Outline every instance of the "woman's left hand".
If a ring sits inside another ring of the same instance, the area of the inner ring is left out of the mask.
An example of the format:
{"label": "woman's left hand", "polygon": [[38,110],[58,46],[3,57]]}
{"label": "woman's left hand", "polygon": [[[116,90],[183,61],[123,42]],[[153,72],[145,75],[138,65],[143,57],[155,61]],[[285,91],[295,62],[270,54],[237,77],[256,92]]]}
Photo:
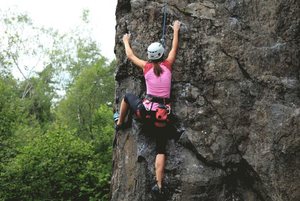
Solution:
{"label": "woman's left hand", "polygon": [[181,22],[177,20],[175,21],[173,27],[172,25],[168,25],[175,31],[178,31],[180,28]]}
{"label": "woman's left hand", "polygon": [[126,33],[123,37],[123,42],[126,43],[124,42],[129,42],[130,41],[131,33],[127,34]]}

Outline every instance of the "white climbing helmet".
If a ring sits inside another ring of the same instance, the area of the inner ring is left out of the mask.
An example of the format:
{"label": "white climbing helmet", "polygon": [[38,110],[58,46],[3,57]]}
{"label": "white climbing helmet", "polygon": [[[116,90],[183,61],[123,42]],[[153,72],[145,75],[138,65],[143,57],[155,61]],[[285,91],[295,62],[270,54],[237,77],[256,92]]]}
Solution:
{"label": "white climbing helmet", "polygon": [[164,49],[161,43],[157,42],[155,42],[151,44],[148,48],[148,58],[151,60],[155,60],[159,59],[163,56],[164,52]]}

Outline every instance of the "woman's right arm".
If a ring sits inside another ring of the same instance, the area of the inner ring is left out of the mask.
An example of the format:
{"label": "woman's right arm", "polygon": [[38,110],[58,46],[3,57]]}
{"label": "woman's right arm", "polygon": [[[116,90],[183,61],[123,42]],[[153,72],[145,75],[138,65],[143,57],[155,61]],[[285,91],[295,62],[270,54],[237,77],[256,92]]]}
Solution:
{"label": "woman's right arm", "polygon": [[125,51],[128,58],[136,65],[144,70],[144,68],[147,62],[136,57],[133,52],[131,48],[129,43],[131,34],[126,34],[123,36],[123,40],[125,47]]}
{"label": "woman's right arm", "polygon": [[172,66],[175,60],[176,55],[178,47],[178,34],[180,27],[180,23],[177,19],[177,22],[176,20],[173,26],[169,25],[171,28],[172,26],[173,32],[174,30],[173,35],[172,48],[169,54],[167,59],[171,64]]}

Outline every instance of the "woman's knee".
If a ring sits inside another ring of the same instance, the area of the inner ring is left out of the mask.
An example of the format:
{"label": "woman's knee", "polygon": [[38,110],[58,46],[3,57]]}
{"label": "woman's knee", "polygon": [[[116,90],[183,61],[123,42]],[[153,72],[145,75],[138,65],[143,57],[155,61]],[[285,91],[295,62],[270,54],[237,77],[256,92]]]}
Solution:
{"label": "woman's knee", "polygon": [[133,93],[127,93],[123,96],[125,97],[123,98],[126,103],[129,104],[130,104],[129,101],[130,97],[134,95]]}

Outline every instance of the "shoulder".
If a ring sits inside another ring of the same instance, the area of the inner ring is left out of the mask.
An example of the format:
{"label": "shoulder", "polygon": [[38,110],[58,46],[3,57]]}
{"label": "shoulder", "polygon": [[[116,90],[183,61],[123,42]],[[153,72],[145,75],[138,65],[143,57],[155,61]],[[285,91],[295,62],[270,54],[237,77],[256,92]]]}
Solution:
{"label": "shoulder", "polygon": [[143,72],[144,76],[148,71],[152,69],[154,65],[152,64],[154,63],[148,63],[148,61],[145,65],[144,70],[144,74]]}
{"label": "shoulder", "polygon": [[167,60],[166,60],[161,64],[164,65],[166,67],[172,72],[172,66],[171,62],[170,62]]}

